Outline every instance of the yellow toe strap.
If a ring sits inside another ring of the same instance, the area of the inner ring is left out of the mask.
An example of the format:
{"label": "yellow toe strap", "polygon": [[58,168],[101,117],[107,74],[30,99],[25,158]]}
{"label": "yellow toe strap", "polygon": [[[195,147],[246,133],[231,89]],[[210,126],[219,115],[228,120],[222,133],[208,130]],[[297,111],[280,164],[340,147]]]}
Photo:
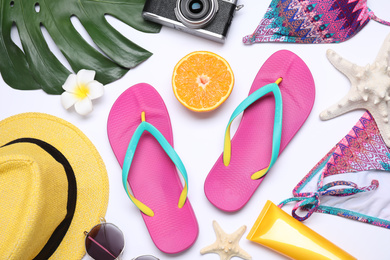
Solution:
{"label": "yellow toe strap", "polygon": [[185,182],[185,185],[181,193],[179,200],[178,207],[181,208],[183,207],[186,201],[188,190],[187,184]]}
{"label": "yellow toe strap", "polygon": [[[137,199],[129,192],[128,191],[131,189],[128,187],[127,192],[127,193],[132,202],[145,214],[151,217],[155,216],[154,215],[154,212],[147,206],[143,203]],[[127,185],[128,186],[128,183]]]}

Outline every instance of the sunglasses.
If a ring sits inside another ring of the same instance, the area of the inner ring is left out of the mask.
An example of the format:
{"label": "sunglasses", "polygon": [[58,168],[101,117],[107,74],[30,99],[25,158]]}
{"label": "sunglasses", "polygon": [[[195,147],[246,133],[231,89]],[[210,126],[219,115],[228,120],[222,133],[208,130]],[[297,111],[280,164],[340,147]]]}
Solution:
{"label": "sunglasses", "polygon": [[[101,223],[95,226],[88,232],[83,232],[86,236],[85,241],[85,247],[87,254],[91,257],[96,260],[112,260],[116,259],[119,260],[124,250],[124,236],[122,231],[118,227],[111,223],[106,223],[104,219],[101,219]],[[133,260],[160,260],[152,255],[143,255],[132,259]]]}

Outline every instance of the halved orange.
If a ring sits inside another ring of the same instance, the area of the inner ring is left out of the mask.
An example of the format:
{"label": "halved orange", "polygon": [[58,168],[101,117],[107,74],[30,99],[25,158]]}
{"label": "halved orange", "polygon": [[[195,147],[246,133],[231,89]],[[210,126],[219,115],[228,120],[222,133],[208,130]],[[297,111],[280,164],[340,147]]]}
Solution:
{"label": "halved orange", "polygon": [[173,72],[172,83],[174,94],[180,103],[192,111],[200,112],[204,112],[213,110],[222,104],[230,95],[234,84],[234,76],[231,68],[229,64],[225,59],[214,53],[206,51],[197,51],[188,54],[179,61],[175,67]]}

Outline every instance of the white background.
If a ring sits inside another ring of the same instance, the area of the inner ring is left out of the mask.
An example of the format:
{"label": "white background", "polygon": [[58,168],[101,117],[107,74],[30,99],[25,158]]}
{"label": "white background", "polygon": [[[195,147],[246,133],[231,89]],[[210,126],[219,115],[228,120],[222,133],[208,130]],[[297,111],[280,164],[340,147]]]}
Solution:
{"label": "white background", "polygon": [[[0,79],[0,119],[24,112],[44,112],[60,117],[72,123],[82,130],[96,146],[106,165],[110,183],[110,195],[106,219],[120,227],[125,234],[126,246],[123,259],[129,259],[144,254],[152,254],[162,259],[189,259],[216,260],[220,258],[214,254],[200,255],[199,250],[215,241],[215,234],[212,227],[212,221],[216,220],[227,233],[232,233],[243,225],[247,225],[247,230],[240,242],[240,246],[250,254],[253,259],[285,259],[284,257],[260,245],[249,241],[245,238],[266,201],[270,200],[277,204],[292,195],[292,189],[321,158],[353,127],[364,111],[354,111],[329,121],[320,121],[319,113],[340,99],[348,92],[350,85],[348,79],[335,69],[326,58],[325,54],[327,49],[331,48],[348,60],[362,66],[373,62],[385,38],[390,32],[390,27],[372,21],[356,36],[344,43],[315,45],[268,43],[247,46],[242,43],[242,37],[252,33],[269,6],[271,0],[240,1],[245,7],[235,14],[225,45],[220,44],[168,28],[163,27],[159,34],[144,34],[109,16],[108,21],[125,36],[154,53],[152,57],[127,73],[122,79],[105,86],[105,95],[94,102],[94,110],[88,117],[81,117],[72,109],[66,111],[61,105],[59,96],[48,95],[41,90],[31,91],[13,90]],[[170,115],[173,128],[175,149],[181,157],[189,173],[189,198],[196,214],[199,224],[199,237],[191,249],[176,255],[168,255],[159,251],[152,242],[139,212],[126,196],[121,183],[121,170],[108,142],[106,127],[108,114],[112,105],[121,93],[131,86],[141,82],[149,83],[156,88],[164,100]],[[304,60],[312,72],[316,85],[316,98],[312,112],[303,126],[281,155],[265,179],[246,206],[236,213],[225,213],[212,206],[204,195],[203,186],[205,178],[222,151],[224,130],[234,108],[247,96],[253,80],[260,67],[270,55],[281,49],[287,49],[294,52]],[[214,52],[222,56],[231,64],[235,77],[235,85],[231,95],[223,105],[213,112],[201,114],[189,111],[176,100],[172,91],[171,78],[174,66],[187,53],[202,50]],[[304,223],[360,260],[390,259],[390,230],[331,215],[316,213]],[[368,6],[381,18],[389,20],[390,1],[386,0],[368,0]],[[63,63],[70,68],[54,44],[50,43],[50,47]],[[77,20],[73,20],[79,31],[91,42]],[[291,214],[291,205],[282,208]]]}

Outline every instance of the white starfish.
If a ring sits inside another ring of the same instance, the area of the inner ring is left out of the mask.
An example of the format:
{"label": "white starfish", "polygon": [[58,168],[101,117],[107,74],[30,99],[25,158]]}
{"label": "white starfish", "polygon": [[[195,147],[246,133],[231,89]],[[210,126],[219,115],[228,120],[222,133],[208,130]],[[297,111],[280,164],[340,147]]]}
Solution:
{"label": "white starfish", "polygon": [[216,234],[216,241],[212,244],[204,248],[200,252],[201,254],[214,253],[218,254],[221,260],[228,260],[236,256],[248,260],[252,259],[250,255],[239,246],[239,241],[245,232],[247,227],[245,225],[241,227],[232,234],[226,234],[221,228],[218,223],[214,219],[213,223],[213,227]]}
{"label": "white starfish", "polygon": [[379,130],[387,146],[390,147],[390,127],[388,114],[389,110],[390,92],[390,33],[385,40],[373,64],[362,67],[352,63],[344,59],[332,50],[327,50],[327,57],[334,67],[347,76],[351,83],[351,87],[347,95],[336,104],[321,112],[320,117],[323,120],[327,120],[356,109],[365,109],[369,111],[377,123]]}

